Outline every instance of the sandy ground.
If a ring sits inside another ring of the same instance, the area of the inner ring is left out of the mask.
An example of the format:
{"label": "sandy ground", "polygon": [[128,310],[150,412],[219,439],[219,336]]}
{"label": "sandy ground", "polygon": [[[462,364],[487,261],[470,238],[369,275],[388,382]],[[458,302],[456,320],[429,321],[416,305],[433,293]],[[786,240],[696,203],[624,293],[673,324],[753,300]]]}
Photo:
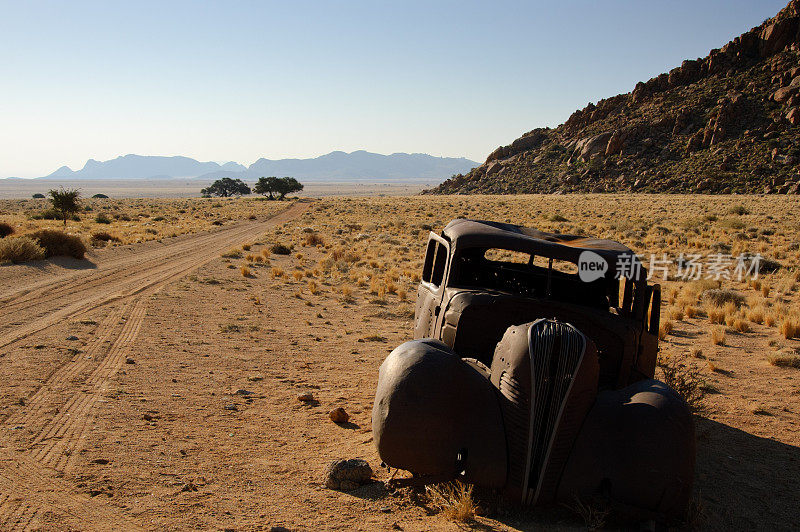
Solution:
{"label": "sandy ground", "polygon": [[[269,530],[273,527],[302,530],[429,530],[462,528],[403,495],[387,493],[379,482],[345,494],[322,487],[323,470],[332,459],[362,457],[370,462],[378,478],[386,478],[371,440],[370,415],[378,366],[392,348],[411,336],[411,317],[398,305],[372,302],[360,296],[343,303],[324,290],[316,294],[268,274],[271,267],[289,265],[292,259],[273,256],[271,266],[255,264],[249,278],[221,254],[236,244],[259,241],[264,232],[307,212],[309,204],[299,203],[269,221],[245,222],[208,233],[91,252],[88,261],[52,261],[0,269],[0,530]],[[796,527],[800,489],[800,379],[796,370],[771,367],[756,353],[767,332],[757,327],[750,334],[729,337],[727,349],[704,353],[718,364],[711,381],[720,393],[709,396],[707,411],[698,417],[698,458],[696,488],[704,530],[788,530]],[[527,512],[505,511],[480,519],[469,527],[487,530],[585,529],[582,520],[566,510]],[[682,320],[664,345],[667,351],[683,351],[702,330],[697,320]],[[328,411],[340,405],[351,415],[350,422],[339,426],[328,419]],[[316,400],[308,405],[297,401],[297,394],[311,390]],[[313,260],[315,251],[303,250]]]}

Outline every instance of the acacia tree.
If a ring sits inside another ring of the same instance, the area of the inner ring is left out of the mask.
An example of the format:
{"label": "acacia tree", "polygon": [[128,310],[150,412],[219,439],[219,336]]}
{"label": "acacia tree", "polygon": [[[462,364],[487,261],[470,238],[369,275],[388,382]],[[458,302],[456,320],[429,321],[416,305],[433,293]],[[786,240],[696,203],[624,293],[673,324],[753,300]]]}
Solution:
{"label": "acacia tree", "polygon": [[278,189],[279,199],[284,199],[285,195],[289,193],[296,192],[303,190],[304,186],[300,183],[293,177],[285,177],[278,180]]}
{"label": "acacia tree", "polygon": [[252,193],[249,187],[240,179],[234,179],[226,177],[216,181],[208,187],[201,190],[201,194],[206,197],[211,196],[229,197],[235,195],[244,195]]}
{"label": "acacia tree", "polygon": [[66,228],[68,217],[77,213],[81,208],[79,200],[80,193],[78,189],[64,189],[63,187],[58,190],[50,190],[48,194],[54,210],[60,213],[62,220]]}
{"label": "acacia tree", "polygon": [[280,187],[279,180],[277,177],[272,176],[268,177],[260,177],[252,190],[256,193],[264,195],[268,194],[268,199],[274,199],[273,193],[278,192]]}

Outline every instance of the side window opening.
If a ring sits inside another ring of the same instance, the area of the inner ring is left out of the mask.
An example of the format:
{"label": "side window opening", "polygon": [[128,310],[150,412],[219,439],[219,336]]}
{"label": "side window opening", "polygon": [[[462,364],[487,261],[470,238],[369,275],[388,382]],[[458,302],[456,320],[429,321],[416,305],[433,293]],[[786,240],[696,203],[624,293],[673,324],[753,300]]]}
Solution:
{"label": "side window opening", "polygon": [[437,287],[441,285],[444,276],[448,255],[448,248],[436,240],[431,238],[428,243],[422,275],[422,280],[431,284]]}
{"label": "side window opening", "polygon": [[433,269],[433,265],[437,244],[436,240],[430,239],[428,242],[425,256],[425,260],[423,268],[422,276],[422,280],[426,282],[431,282]]}
{"label": "side window opening", "polygon": [[440,286],[442,282],[447,258],[447,248],[439,243],[437,243],[436,250],[436,255],[434,259],[433,272],[432,271],[431,283],[436,286]]}

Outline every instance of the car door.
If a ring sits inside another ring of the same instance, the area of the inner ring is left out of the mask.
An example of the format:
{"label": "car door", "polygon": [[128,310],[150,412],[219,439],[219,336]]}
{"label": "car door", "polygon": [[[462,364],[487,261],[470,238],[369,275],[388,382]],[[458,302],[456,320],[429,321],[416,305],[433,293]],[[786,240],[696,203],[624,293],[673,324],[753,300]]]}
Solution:
{"label": "car door", "polygon": [[428,338],[435,337],[437,326],[436,326],[441,309],[441,304],[446,282],[446,275],[450,260],[450,246],[448,241],[434,233],[430,233],[426,253],[422,276],[418,289],[415,317],[414,338]]}

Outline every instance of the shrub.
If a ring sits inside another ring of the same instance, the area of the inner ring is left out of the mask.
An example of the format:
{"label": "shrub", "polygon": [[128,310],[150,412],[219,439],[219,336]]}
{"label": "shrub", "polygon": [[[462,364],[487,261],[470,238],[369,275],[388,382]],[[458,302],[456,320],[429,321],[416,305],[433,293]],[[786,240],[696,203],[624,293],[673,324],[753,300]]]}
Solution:
{"label": "shrub", "polygon": [[97,199],[108,199],[108,196],[104,194],[100,193],[92,195],[92,198]]}
{"label": "shrub", "polygon": [[682,355],[659,357],[657,361],[658,367],[662,370],[664,383],[669,386],[684,398],[691,410],[695,412],[701,411],[703,407],[703,401],[705,394],[704,387],[705,383],[699,371],[693,364],[688,361],[688,355]]}
{"label": "shrub", "polygon": [[25,236],[6,238],[0,241],[0,262],[7,262],[18,263],[43,259],[45,255],[45,250],[40,246],[32,238]]}
{"label": "shrub", "polygon": [[[32,219],[37,220],[61,220],[62,216],[59,212],[53,209],[46,209],[37,214],[31,216]],[[72,214],[70,219],[73,221],[80,221],[80,217],[76,214]]]}
{"label": "shrub", "polygon": [[767,360],[772,366],[787,367],[800,368],[800,356],[790,348],[787,348],[767,355]]}
{"label": "shrub", "polygon": [[69,218],[74,216],[81,209],[79,200],[80,194],[79,190],[75,189],[66,189],[62,188],[58,190],[50,190],[49,192],[52,209],[60,214],[58,218],[63,220],[65,226]]}
{"label": "shrub", "polygon": [[45,195],[41,193],[36,193],[32,195],[33,200],[34,199],[44,199],[45,197]]}
{"label": "shrub", "polygon": [[737,306],[741,306],[745,301],[745,297],[741,294],[733,290],[723,289],[710,289],[703,292],[702,294],[702,298],[716,306],[721,307],[730,302]]}
{"label": "shrub", "polygon": [[96,217],[95,216],[95,221],[96,223],[105,224],[111,224],[112,222],[111,218],[109,218],[107,214],[103,213],[98,213]]}
{"label": "shrub", "polygon": [[9,224],[2,222],[0,222],[0,238],[4,238],[14,233],[14,228]]}
{"label": "shrub", "polygon": [[45,229],[30,234],[31,238],[35,239],[45,251],[45,257],[60,256],[69,256],[78,259],[83,259],[86,251],[86,247],[82,239],[76,235],[72,235],[56,230]]}
{"label": "shrub", "polygon": [[101,232],[96,232],[91,235],[91,240],[101,242],[108,242],[110,241],[119,242],[122,240],[116,236],[104,231],[99,231]]}
{"label": "shrub", "polygon": [[309,246],[313,246],[324,245],[324,239],[317,233],[311,233],[306,236],[305,241],[305,245]]}
{"label": "shrub", "polygon": [[287,255],[291,254],[291,249],[285,245],[280,243],[275,243],[270,248],[271,253],[279,255]]}

